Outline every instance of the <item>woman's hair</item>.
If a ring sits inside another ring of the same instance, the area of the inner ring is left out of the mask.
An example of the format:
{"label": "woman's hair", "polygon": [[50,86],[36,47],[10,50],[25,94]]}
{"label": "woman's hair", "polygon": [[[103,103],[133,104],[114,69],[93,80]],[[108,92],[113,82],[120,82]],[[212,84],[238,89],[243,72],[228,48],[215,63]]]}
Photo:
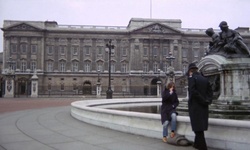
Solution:
{"label": "woman's hair", "polygon": [[172,88],[170,87],[175,87],[175,83],[173,82],[169,82],[166,87],[168,89]]}

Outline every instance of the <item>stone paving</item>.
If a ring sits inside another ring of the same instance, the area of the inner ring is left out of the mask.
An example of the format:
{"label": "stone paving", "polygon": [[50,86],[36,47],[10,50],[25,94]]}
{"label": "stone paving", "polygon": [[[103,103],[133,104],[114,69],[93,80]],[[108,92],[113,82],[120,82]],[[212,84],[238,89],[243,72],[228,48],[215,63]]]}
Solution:
{"label": "stone paving", "polygon": [[104,128],[91,125],[74,119],[70,114],[70,102],[82,99],[79,98],[9,98],[0,98],[0,150],[167,150],[193,150],[192,146],[185,147],[175,146],[163,143],[161,140],[119,132]]}

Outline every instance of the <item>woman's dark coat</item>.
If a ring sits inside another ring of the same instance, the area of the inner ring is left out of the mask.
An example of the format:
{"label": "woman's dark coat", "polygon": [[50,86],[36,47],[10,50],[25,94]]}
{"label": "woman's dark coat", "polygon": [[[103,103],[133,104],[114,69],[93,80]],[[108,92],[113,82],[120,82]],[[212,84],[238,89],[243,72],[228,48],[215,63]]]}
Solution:
{"label": "woman's dark coat", "polygon": [[177,113],[176,110],[177,105],[178,107],[179,102],[178,97],[175,91],[171,94],[168,92],[171,92],[167,89],[165,89],[162,93],[162,98],[161,115],[161,120],[162,124],[167,120],[171,121],[171,115],[173,112]]}
{"label": "woman's dark coat", "polygon": [[207,93],[209,86],[209,81],[199,73],[197,72],[193,74],[192,77],[188,77],[188,85],[189,99],[188,104],[190,120],[191,122],[193,132],[194,131],[206,131],[208,128],[208,104],[205,102],[203,101],[206,99]]}

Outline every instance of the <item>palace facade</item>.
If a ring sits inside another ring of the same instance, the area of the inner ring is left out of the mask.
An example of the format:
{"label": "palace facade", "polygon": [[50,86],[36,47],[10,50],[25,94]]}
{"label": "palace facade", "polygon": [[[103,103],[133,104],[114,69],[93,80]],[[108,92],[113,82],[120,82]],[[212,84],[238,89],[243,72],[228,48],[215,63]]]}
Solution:
{"label": "palace facade", "polygon": [[[25,21],[5,20],[2,29],[4,33],[3,50],[2,92],[4,96],[6,92],[11,86],[15,97],[23,95],[29,96],[32,92],[32,77],[37,77],[38,83],[38,95],[95,95],[97,83],[101,85],[101,94],[105,96],[108,86],[109,78],[109,63],[111,70],[111,86],[114,95],[156,95],[156,87],[157,81],[161,81],[162,86],[166,83],[169,77],[168,69],[171,65],[174,69],[175,79],[179,94],[185,94],[186,78],[184,75],[187,70],[188,63],[200,60],[208,49],[209,42],[212,39],[205,34],[205,29],[190,29],[182,28],[181,20],[175,19],[148,19],[132,18],[129,22],[127,26],[100,26],[78,25],[61,25],[54,21]],[[250,35],[249,28],[238,28],[238,30],[244,38],[244,42],[249,46],[250,42]],[[111,51],[111,56],[110,60],[106,44],[111,40],[114,47]],[[13,84],[8,86],[5,81],[10,78],[14,80]]]}

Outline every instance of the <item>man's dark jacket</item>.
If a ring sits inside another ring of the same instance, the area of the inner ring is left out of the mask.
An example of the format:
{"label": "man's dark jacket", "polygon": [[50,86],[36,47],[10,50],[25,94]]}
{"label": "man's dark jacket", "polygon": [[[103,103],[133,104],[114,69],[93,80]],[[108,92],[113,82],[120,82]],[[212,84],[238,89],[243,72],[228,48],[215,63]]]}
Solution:
{"label": "man's dark jacket", "polygon": [[200,73],[196,72],[197,73],[193,73],[192,77],[188,77],[188,85],[189,99],[188,104],[190,120],[191,122],[193,132],[194,131],[204,131],[208,129],[208,106],[211,101],[210,102],[207,100],[211,100],[211,94],[212,90],[209,82],[208,79],[201,75]]}

